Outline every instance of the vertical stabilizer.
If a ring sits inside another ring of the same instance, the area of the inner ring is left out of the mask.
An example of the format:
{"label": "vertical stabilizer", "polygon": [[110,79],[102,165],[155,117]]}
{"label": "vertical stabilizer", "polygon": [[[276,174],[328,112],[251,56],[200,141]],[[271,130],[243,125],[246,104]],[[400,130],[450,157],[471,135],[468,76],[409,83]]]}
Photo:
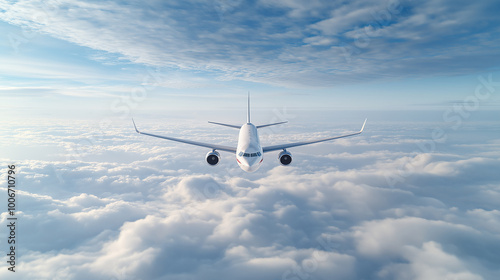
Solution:
{"label": "vertical stabilizer", "polygon": [[248,92],[247,108],[247,123],[250,123],[250,93]]}

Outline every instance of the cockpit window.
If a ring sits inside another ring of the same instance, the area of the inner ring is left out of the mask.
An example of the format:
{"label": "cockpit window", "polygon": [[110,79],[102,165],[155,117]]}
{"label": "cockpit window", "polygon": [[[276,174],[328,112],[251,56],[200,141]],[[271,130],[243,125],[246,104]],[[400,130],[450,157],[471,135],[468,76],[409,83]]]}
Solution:
{"label": "cockpit window", "polygon": [[261,153],[260,152],[254,153],[247,153],[241,152],[238,154],[241,158],[241,156],[246,157],[256,157],[261,156]]}

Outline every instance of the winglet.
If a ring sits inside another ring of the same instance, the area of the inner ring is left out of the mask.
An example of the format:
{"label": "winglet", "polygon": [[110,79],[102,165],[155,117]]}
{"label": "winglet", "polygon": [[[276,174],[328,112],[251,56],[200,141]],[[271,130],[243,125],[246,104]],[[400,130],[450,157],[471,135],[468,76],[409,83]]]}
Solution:
{"label": "winglet", "polygon": [[367,117],[364,122],[360,131],[359,130],[360,133],[363,132],[367,119]]}
{"label": "winglet", "polygon": [[134,125],[134,129],[135,127],[136,132],[140,134],[142,132],[138,131],[138,130],[136,126],[135,121],[133,119],[132,117],[132,120]]}

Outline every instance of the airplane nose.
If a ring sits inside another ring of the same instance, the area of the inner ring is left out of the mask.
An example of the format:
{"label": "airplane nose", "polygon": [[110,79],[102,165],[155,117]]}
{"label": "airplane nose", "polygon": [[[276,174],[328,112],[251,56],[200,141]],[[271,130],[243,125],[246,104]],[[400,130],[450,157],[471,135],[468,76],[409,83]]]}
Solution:
{"label": "airplane nose", "polygon": [[256,171],[258,168],[259,170],[260,165],[241,165],[241,168],[247,172],[251,172],[249,173]]}
{"label": "airplane nose", "polygon": [[255,165],[256,161],[257,163],[258,158],[257,157],[254,157],[250,158],[246,158],[245,161],[246,165],[251,166]]}
{"label": "airplane nose", "polygon": [[245,170],[247,172],[253,172],[259,169],[260,165],[256,163],[258,163],[259,157],[256,157],[252,158],[241,158],[237,161],[240,163],[241,168]]}

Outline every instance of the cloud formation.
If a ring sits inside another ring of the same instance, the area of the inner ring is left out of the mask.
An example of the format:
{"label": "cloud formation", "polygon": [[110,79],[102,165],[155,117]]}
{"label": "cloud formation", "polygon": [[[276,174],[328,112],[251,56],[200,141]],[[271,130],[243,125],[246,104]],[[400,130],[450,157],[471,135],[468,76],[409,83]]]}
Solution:
{"label": "cloud formation", "polygon": [[[347,141],[321,144],[321,153],[309,153],[307,149],[293,149],[294,163],[287,167],[279,166],[274,154],[269,154],[258,173],[243,175],[229,154],[222,154],[223,163],[214,168],[203,163],[204,149],[142,137],[130,132],[131,126],[117,126],[106,132],[106,136],[85,142],[73,133],[91,128],[85,121],[65,125],[61,121],[17,136],[28,147],[47,142],[64,147],[58,160],[21,160],[16,162],[22,175],[20,190],[19,264],[16,279],[311,279],[492,279],[498,274],[500,218],[497,205],[499,195],[498,180],[498,141],[480,133],[475,134],[477,145],[467,146],[454,144],[470,131],[468,126],[449,139],[446,152],[439,149],[434,153],[415,153],[417,146],[413,136],[427,130],[429,124],[415,123],[412,129],[393,137],[377,137],[369,133]],[[198,140],[219,141],[211,129],[179,123],[179,127],[168,132],[181,137],[198,130]],[[384,136],[398,124],[387,125],[374,124]],[[0,274],[1,279],[12,279],[12,275],[2,263]],[[86,144],[74,156],[70,143]],[[388,179],[401,176],[400,182],[391,185]],[[5,224],[7,215],[3,212],[0,223]],[[275,137],[286,137],[287,132],[280,132]],[[152,130],[162,131],[161,126],[153,126]],[[13,159],[2,159],[3,166]],[[296,136],[305,139],[311,135]],[[392,149],[379,149],[388,145]]]}
{"label": "cloud formation", "polygon": [[297,1],[262,0],[258,1],[170,1],[166,3],[158,1],[127,2],[63,0],[44,2],[25,0],[13,2],[0,1],[0,20],[99,51],[137,63],[179,69],[207,71],[222,80],[236,79],[285,86],[329,86],[359,81],[442,75],[465,75],[494,68],[498,65],[499,21],[495,11],[499,9],[497,1],[460,2],[446,0],[434,1],[382,1],[360,0],[347,3],[339,1],[309,1],[306,5]]}

